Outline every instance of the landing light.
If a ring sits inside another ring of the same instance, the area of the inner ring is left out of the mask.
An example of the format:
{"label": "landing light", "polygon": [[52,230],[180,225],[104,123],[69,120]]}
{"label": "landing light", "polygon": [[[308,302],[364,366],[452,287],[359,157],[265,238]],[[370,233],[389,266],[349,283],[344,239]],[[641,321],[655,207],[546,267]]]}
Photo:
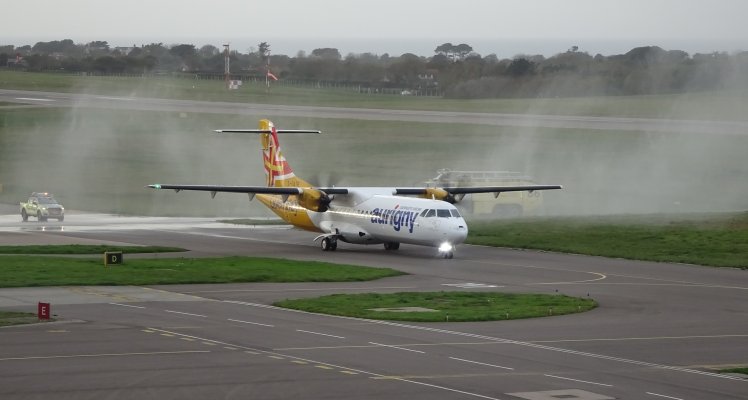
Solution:
{"label": "landing light", "polygon": [[453,250],[453,246],[449,242],[445,242],[441,244],[438,249],[439,252],[444,253],[449,252]]}

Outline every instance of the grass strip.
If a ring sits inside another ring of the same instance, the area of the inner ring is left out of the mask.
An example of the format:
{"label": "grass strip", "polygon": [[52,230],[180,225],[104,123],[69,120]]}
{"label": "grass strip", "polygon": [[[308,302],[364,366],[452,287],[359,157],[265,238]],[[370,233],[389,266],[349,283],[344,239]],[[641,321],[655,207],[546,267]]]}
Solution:
{"label": "grass strip", "polygon": [[23,256],[3,256],[0,268],[0,287],[76,286],[95,285],[144,285],[179,284],[258,282],[336,282],[365,281],[405,274],[394,269],[365,267],[309,261],[298,261],[282,259],[242,257],[208,258],[126,259],[123,265],[104,267],[102,258],[70,258]]}
{"label": "grass strip", "polygon": [[719,370],[718,372],[723,373],[737,373],[744,374],[748,375],[748,367],[739,367],[737,368],[732,368]]}
{"label": "grass strip", "polygon": [[483,222],[475,221],[471,223],[467,243],[492,246],[534,249],[630,259],[695,264],[721,267],[748,268],[748,213],[734,213],[689,218],[673,221],[644,216],[612,218],[589,217],[559,218],[540,218],[523,221],[515,220]]}
{"label": "grass strip", "polygon": [[18,312],[0,311],[0,327],[6,326],[26,324],[34,323],[39,322],[38,318],[36,314],[23,312]]}
{"label": "grass strip", "polygon": [[562,295],[528,294],[514,294],[490,292],[403,292],[390,294],[367,293],[363,294],[338,294],[309,299],[286,300],[274,303],[276,306],[311,312],[370,319],[421,322],[446,322],[487,321],[530,318],[576,313],[590,310],[598,306],[593,299],[576,298]]}
{"label": "grass strip", "polygon": [[131,254],[148,253],[181,252],[188,251],[185,249],[173,247],[149,246],[120,246],[98,245],[75,245],[29,245],[7,246],[0,246],[0,254],[27,254],[38,255],[42,254],[65,255],[77,255],[102,254],[105,252],[119,252]]}

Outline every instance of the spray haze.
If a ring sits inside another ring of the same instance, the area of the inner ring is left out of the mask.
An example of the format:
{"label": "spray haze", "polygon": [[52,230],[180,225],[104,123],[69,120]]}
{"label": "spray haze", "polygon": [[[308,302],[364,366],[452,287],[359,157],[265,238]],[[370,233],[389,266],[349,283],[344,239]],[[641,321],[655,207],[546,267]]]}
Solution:
{"label": "spray haze", "polygon": [[[668,120],[690,115],[702,120],[724,121],[734,115],[747,115],[743,77],[733,76],[734,89],[717,92],[696,92],[677,95],[629,97],[619,101],[606,98],[542,99],[527,101],[520,127],[456,123],[437,123],[272,116],[277,127],[292,129],[321,129],[324,135],[282,135],[280,141],[285,155],[299,177],[325,185],[374,186],[420,186],[440,168],[517,171],[534,177],[537,183],[564,185],[564,190],[544,193],[545,212],[550,215],[611,214],[745,210],[748,190],[743,180],[748,172],[748,132],[732,129],[728,134],[718,129],[690,129],[686,132],[673,131]],[[150,183],[252,185],[263,185],[265,181],[257,137],[251,135],[211,133],[215,128],[254,127],[263,115],[244,115],[98,109],[84,102],[73,108],[20,110],[7,120],[0,162],[7,200],[14,202],[34,190],[54,191],[69,209],[156,215],[235,216],[270,216],[265,208],[241,195],[219,194],[213,201],[207,193],[184,192],[179,194],[144,189]],[[618,129],[619,121],[610,129],[585,129],[542,126],[537,115],[557,111],[558,104],[563,104],[567,115],[613,114],[627,116],[640,114],[642,105],[657,104],[645,130]],[[146,80],[122,94],[131,98],[172,96],[168,83]],[[725,105],[733,107],[726,119]],[[95,92],[84,86],[79,92]]]}

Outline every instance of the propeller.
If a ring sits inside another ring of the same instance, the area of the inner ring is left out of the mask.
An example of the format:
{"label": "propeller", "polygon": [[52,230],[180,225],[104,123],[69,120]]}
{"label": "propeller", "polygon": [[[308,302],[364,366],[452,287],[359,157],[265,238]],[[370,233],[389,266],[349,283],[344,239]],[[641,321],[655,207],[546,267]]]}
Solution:
{"label": "propeller", "polygon": [[341,179],[339,174],[336,169],[329,172],[318,173],[313,179],[309,180],[311,184],[316,187],[326,188],[335,187],[339,183]]}
{"label": "propeller", "polygon": [[[340,182],[340,176],[336,170],[332,170],[331,172],[327,172],[319,173],[309,181],[315,188],[333,188]],[[319,206],[321,211],[325,211],[329,208],[329,204],[335,199],[335,195],[330,195],[321,190],[320,189],[321,196],[319,200]]]}

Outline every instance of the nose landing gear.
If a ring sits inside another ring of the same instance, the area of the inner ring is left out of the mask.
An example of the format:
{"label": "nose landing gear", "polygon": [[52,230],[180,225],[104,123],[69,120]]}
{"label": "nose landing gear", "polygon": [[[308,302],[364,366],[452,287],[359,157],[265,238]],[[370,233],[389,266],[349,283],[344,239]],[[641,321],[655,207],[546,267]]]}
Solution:
{"label": "nose landing gear", "polygon": [[448,242],[444,242],[439,246],[438,250],[439,256],[444,258],[447,259],[452,259],[453,257],[454,246],[450,243]]}

